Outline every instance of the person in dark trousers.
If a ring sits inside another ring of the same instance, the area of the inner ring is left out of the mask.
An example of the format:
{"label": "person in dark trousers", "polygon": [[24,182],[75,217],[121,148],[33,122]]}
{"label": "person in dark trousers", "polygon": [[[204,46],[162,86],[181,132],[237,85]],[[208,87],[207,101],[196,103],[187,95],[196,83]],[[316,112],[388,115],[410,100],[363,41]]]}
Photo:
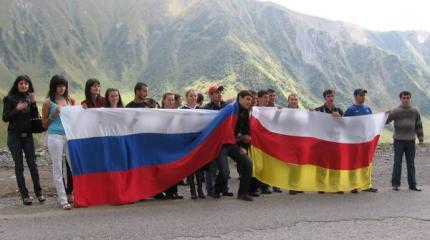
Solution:
{"label": "person in dark trousers", "polygon": [[[323,92],[323,97],[325,101],[325,103],[321,106],[314,109],[316,111],[325,113],[330,114],[334,117],[342,117],[344,113],[341,109],[335,106],[335,91],[331,89],[328,89]],[[294,191],[290,190],[290,194],[294,194],[302,191]],[[318,191],[319,194],[323,194],[326,192],[322,191]],[[341,191],[336,192],[339,194],[343,194],[345,192]]]}
{"label": "person in dark trousers", "polygon": [[[224,145],[221,151],[225,151],[227,153],[219,156],[225,158],[225,162],[227,157],[228,156],[234,160],[237,164],[237,170],[240,176],[240,181],[237,198],[241,200],[248,201],[254,201],[248,194],[249,190],[252,173],[252,163],[249,157],[246,149],[243,144],[249,145],[251,141],[250,132],[250,111],[252,107],[252,95],[249,91],[243,90],[238,93],[237,98],[237,102],[240,108],[239,112],[239,116],[235,128],[234,133],[237,138],[237,142],[234,144],[228,144]],[[220,189],[218,184],[223,183],[228,181],[228,176],[225,172],[220,170],[218,175],[216,184],[215,189]],[[222,180],[218,182],[218,178]]]}
{"label": "person in dark trousers", "polygon": [[[365,105],[365,101],[367,92],[367,90],[360,88],[354,90],[354,97],[355,103],[346,110],[344,114],[344,117],[367,115],[372,114],[372,111],[369,106]],[[364,191],[376,193],[378,189],[371,187],[369,188],[362,191]],[[355,189],[350,192],[352,193],[358,193],[358,189]]]}
{"label": "person in dark trousers", "polygon": [[[200,198],[204,199],[205,197],[205,193],[204,195],[202,184],[203,186],[204,171],[203,167],[187,177],[187,183],[189,184],[190,188],[191,199],[197,199],[197,195]],[[181,108],[184,109],[198,109],[200,108],[197,102],[198,95],[197,91],[196,91],[192,89],[187,91],[185,95],[186,97],[186,101],[187,103]],[[197,183],[197,190],[196,192],[196,188],[195,183]],[[196,179],[196,182],[193,180]]]}
{"label": "person in dark trousers", "polygon": [[13,158],[15,165],[15,171],[16,179],[20,194],[24,205],[31,205],[33,200],[29,195],[26,185],[24,175],[23,152],[24,152],[26,160],[31,176],[33,183],[34,192],[39,202],[44,202],[45,198],[40,185],[39,176],[36,160],[35,149],[31,126],[31,119],[37,118],[39,114],[34,95],[33,96],[34,91],[31,79],[26,75],[21,75],[16,78],[8,94],[3,100],[4,106],[2,120],[9,123],[8,128],[8,134],[7,143]]}
{"label": "person in dark trousers", "polygon": [[[249,194],[250,195],[254,197],[258,197],[259,196],[258,191],[260,189],[262,194],[272,194],[272,192],[269,185],[263,183],[256,178],[252,176],[250,185]],[[269,107],[270,101],[270,95],[268,91],[264,90],[260,90],[256,95],[257,106],[260,107]],[[274,192],[282,192],[279,188],[275,187],[272,188]]]}
{"label": "person in dark trousers", "polygon": [[422,191],[417,186],[415,174],[415,166],[414,162],[415,154],[415,136],[417,136],[420,144],[422,144],[424,140],[423,128],[419,111],[414,107],[411,106],[411,93],[408,91],[402,91],[399,95],[401,105],[390,111],[389,116],[387,120],[387,124],[394,120],[394,133],[393,137],[394,141],[394,161],[391,184],[394,191],[398,191],[401,184],[401,171],[403,154],[406,158],[408,181],[409,189],[413,191]]}
{"label": "person in dark trousers", "polygon": [[[221,194],[224,196],[233,196],[233,193],[228,191],[228,181],[226,181],[222,178],[218,178],[216,174],[217,170],[228,176],[229,176],[229,171],[228,160],[226,157],[222,157],[227,153],[222,150],[217,158],[205,166],[205,179],[207,194],[212,197],[219,198]],[[222,95],[224,90],[224,86],[211,86],[208,91],[211,102],[205,105],[202,109],[214,110],[218,111],[225,107],[227,103],[222,100]],[[215,190],[215,184],[219,188]],[[225,181],[223,182],[218,182],[220,181]],[[217,180],[218,184],[216,184]]]}
{"label": "person in dark trousers", "polygon": [[133,100],[126,105],[126,108],[148,108],[149,106],[148,102],[146,101],[148,96],[148,90],[149,92],[148,85],[144,83],[139,82],[135,84],[134,91],[135,96]]}
{"label": "person in dark trousers", "polygon": [[[175,102],[175,94],[173,93],[168,92],[164,94],[162,100],[162,108],[167,109],[175,109],[177,108]],[[167,189],[166,191],[165,189],[165,195],[167,199],[173,199],[171,200],[179,199],[183,199],[183,196],[179,195],[178,192],[178,184],[175,184]]]}

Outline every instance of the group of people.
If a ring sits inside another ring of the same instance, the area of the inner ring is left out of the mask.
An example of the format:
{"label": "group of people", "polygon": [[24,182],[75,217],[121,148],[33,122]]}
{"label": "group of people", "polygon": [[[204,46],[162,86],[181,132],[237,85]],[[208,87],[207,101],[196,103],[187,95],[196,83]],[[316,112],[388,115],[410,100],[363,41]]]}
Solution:
{"label": "group of people", "polygon": [[[187,178],[192,199],[205,198],[203,182],[206,186],[206,194],[214,198],[234,195],[229,189],[228,184],[230,173],[228,157],[236,162],[240,178],[240,184],[237,196],[240,200],[251,201],[260,194],[269,194],[273,192],[283,192],[278,188],[269,186],[252,177],[252,162],[248,154],[251,142],[249,117],[253,106],[264,107],[281,107],[276,104],[276,91],[271,89],[257,91],[243,90],[238,93],[236,100],[240,107],[239,115],[234,132],[237,139],[236,143],[224,145],[216,158],[208,164],[191,175]],[[42,203],[46,200],[39,179],[33,137],[34,124],[39,115],[31,79],[26,74],[17,77],[8,94],[4,99],[3,121],[9,123],[7,143],[15,163],[15,173],[20,194],[24,205],[31,205],[34,199],[30,196],[25,183],[23,161],[23,152],[30,172],[37,200]],[[47,97],[42,106],[41,119],[42,125],[47,131],[47,145],[50,159],[52,163],[54,184],[57,191],[58,201],[62,209],[69,210],[73,201],[73,185],[72,172],[67,158],[68,154],[67,141],[62,123],[59,116],[62,107],[76,105],[76,101],[69,95],[68,81],[62,75],[54,75],[50,81]],[[134,99],[124,106],[119,90],[111,88],[107,89],[104,96],[101,95],[101,85],[98,79],[88,79],[85,86],[85,99],[79,103],[85,108],[131,108],[200,109],[221,110],[228,103],[222,99],[224,88],[220,86],[212,86],[208,89],[209,103],[205,104],[203,95],[192,89],[185,92],[185,105],[180,94],[169,92],[164,93],[160,104],[154,99],[150,98],[148,85],[140,82],[134,86]],[[390,111],[387,123],[394,121],[394,163],[392,177],[392,189],[398,192],[400,185],[401,168],[403,155],[406,156],[409,189],[416,191],[422,191],[417,186],[415,175],[414,159],[415,153],[415,138],[418,137],[420,143],[423,143],[423,130],[419,112],[416,108],[411,106],[411,93],[403,90],[399,95],[401,105]],[[367,91],[363,89],[357,89],[353,91],[355,103],[344,112],[335,105],[335,90],[327,89],[322,94],[325,102],[321,106],[311,110],[330,114],[334,117],[346,117],[372,114],[372,110],[365,103]],[[178,193],[178,186],[174,185],[153,197],[160,199],[183,199]],[[299,96],[295,94],[289,94],[287,108],[299,108]],[[63,167],[64,158],[66,165],[66,181],[64,180]],[[365,191],[376,192],[377,188],[370,188]],[[289,190],[290,195],[302,192]],[[351,193],[358,193],[356,189]]]}

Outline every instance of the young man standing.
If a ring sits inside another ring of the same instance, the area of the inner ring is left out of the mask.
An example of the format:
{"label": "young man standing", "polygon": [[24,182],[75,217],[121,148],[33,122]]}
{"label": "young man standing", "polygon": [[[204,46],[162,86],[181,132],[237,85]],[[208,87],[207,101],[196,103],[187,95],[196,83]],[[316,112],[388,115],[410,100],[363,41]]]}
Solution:
{"label": "young man standing", "polygon": [[[250,111],[252,107],[252,94],[248,91],[244,90],[239,92],[237,96],[237,101],[240,108],[239,113],[239,117],[237,121],[235,126],[234,133],[238,140],[235,144],[228,144],[224,145],[221,151],[227,154],[220,154],[219,158],[225,158],[220,162],[227,162],[227,155],[234,160],[237,164],[237,169],[239,173],[240,177],[240,183],[237,198],[241,200],[248,201],[254,201],[248,194],[250,182],[252,174],[252,163],[247,153],[246,146],[250,144],[251,140],[250,133]],[[225,182],[228,180],[228,176],[220,168],[220,171],[217,179],[217,183],[221,182]],[[218,182],[218,178],[222,180]]]}
{"label": "young man standing", "polygon": [[339,117],[343,116],[344,113],[343,112],[341,109],[336,107],[334,103],[335,101],[335,91],[330,89],[328,89],[323,92],[323,95],[325,102],[323,105],[315,109],[315,111],[323,112],[326,113],[330,114],[335,117]]}
{"label": "young man standing", "polygon": [[299,99],[297,94],[293,93],[288,96],[288,104],[287,108],[294,108],[298,109],[299,108],[298,103],[299,105]]}
{"label": "young man standing", "polygon": [[267,89],[267,93],[269,94],[269,102],[268,106],[271,107],[277,107],[276,100],[277,97],[276,92],[274,89]]}
{"label": "young man standing", "polygon": [[407,91],[402,91],[399,95],[401,105],[391,111],[387,120],[387,124],[394,120],[394,162],[392,176],[392,187],[394,191],[398,191],[401,184],[401,171],[403,154],[406,158],[408,181],[409,189],[415,191],[422,191],[417,186],[415,175],[415,166],[414,162],[415,154],[415,136],[417,136],[421,145],[423,143],[424,139],[423,129],[419,111],[414,107],[411,106],[411,93]]}
{"label": "young man standing", "polygon": [[[372,114],[372,110],[366,104],[365,106],[365,102],[367,91],[367,90],[360,88],[354,90],[354,96],[355,104],[348,108],[344,114],[344,117],[357,116],[364,115],[368,115]],[[369,187],[371,188],[365,190],[363,191],[372,192],[377,192],[376,188]],[[350,192],[352,193],[358,193],[358,189],[355,189]]]}
{"label": "young man standing", "polygon": [[[330,114],[334,117],[342,117],[344,113],[343,112],[341,109],[336,107],[334,103],[335,103],[335,91],[331,89],[328,89],[323,92],[323,95],[325,102],[323,105],[313,110],[325,113]],[[322,191],[318,191],[319,194],[323,194],[326,192]],[[344,192],[340,191],[336,193],[342,194]]]}
{"label": "young man standing", "polygon": [[134,89],[135,97],[131,102],[126,105],[126,108],[148,108],[149,106],[147,102],[145,101],[148,95],[148,88],[147,84],[139,82],[135,85]]}
{"label": "young man standing", "polygon": [[[215,198],[219,198],[221,194],[224,196],[233,196],[233,193],[228,192],[228,181],[216,175],[217,169],[225,175],[229,176],[229,168],[227,158],[221,156],[226,154],[225,151],[221,151],[217,159],[215,159],[206,166],[205,177],[205,181],[206,185],[207,195]],[[226,106],[226,103],[222,99],[224,88],[223,86],[211,86],[208,91],[211,102],[205,105],[202,109],[216,110],[220,110]]]}

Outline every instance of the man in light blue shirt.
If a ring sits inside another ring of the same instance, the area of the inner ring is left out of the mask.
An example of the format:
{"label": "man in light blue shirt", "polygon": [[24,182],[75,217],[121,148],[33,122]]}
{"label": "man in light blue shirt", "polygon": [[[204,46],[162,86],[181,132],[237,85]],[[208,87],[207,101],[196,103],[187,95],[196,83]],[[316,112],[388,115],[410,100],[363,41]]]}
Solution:
{"label": "man in light blue shirt", "polygon": [[[372,114],[372,110],[368,106],[364,104],[366,98],[367,90],[360,88],[354,90],[354,96],[355,104],[348,108],[344,114],[344,117],[367,115]],[[377,192],[376,188],[369,187],[371,188],[365,190],[363,191],[372,192]],[[355,189],[350,192],[354,193],[358,193],[358,189]]]}

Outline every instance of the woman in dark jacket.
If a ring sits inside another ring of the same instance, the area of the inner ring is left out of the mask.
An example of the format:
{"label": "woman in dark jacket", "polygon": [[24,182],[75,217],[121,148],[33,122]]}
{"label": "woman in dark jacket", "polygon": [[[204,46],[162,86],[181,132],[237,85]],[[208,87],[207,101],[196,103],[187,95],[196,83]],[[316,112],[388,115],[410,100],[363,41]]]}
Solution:
{"label": "woman in dark jacket", "polygon": [[23,152],[24,152],[28,167],[33,181],[34,191],[39,202],[43,202],[45,201],[40,184],[38,170],[36,160],[35,149],[31,126],[31,119],[37,118],[39,114],[35,98],[33,94],[34,90],[31,80],[27,75],[22,75],[17,77],[7,96],[3,99],[4,105],[3,115],[2,118],[4,122],[8,122],[8,136],[7,143],[12,155],[15,165],[15,170],[16,178],[21,197],[24,205],[31,205],[33,200],[30,196],[26,187],[24,175]]}

